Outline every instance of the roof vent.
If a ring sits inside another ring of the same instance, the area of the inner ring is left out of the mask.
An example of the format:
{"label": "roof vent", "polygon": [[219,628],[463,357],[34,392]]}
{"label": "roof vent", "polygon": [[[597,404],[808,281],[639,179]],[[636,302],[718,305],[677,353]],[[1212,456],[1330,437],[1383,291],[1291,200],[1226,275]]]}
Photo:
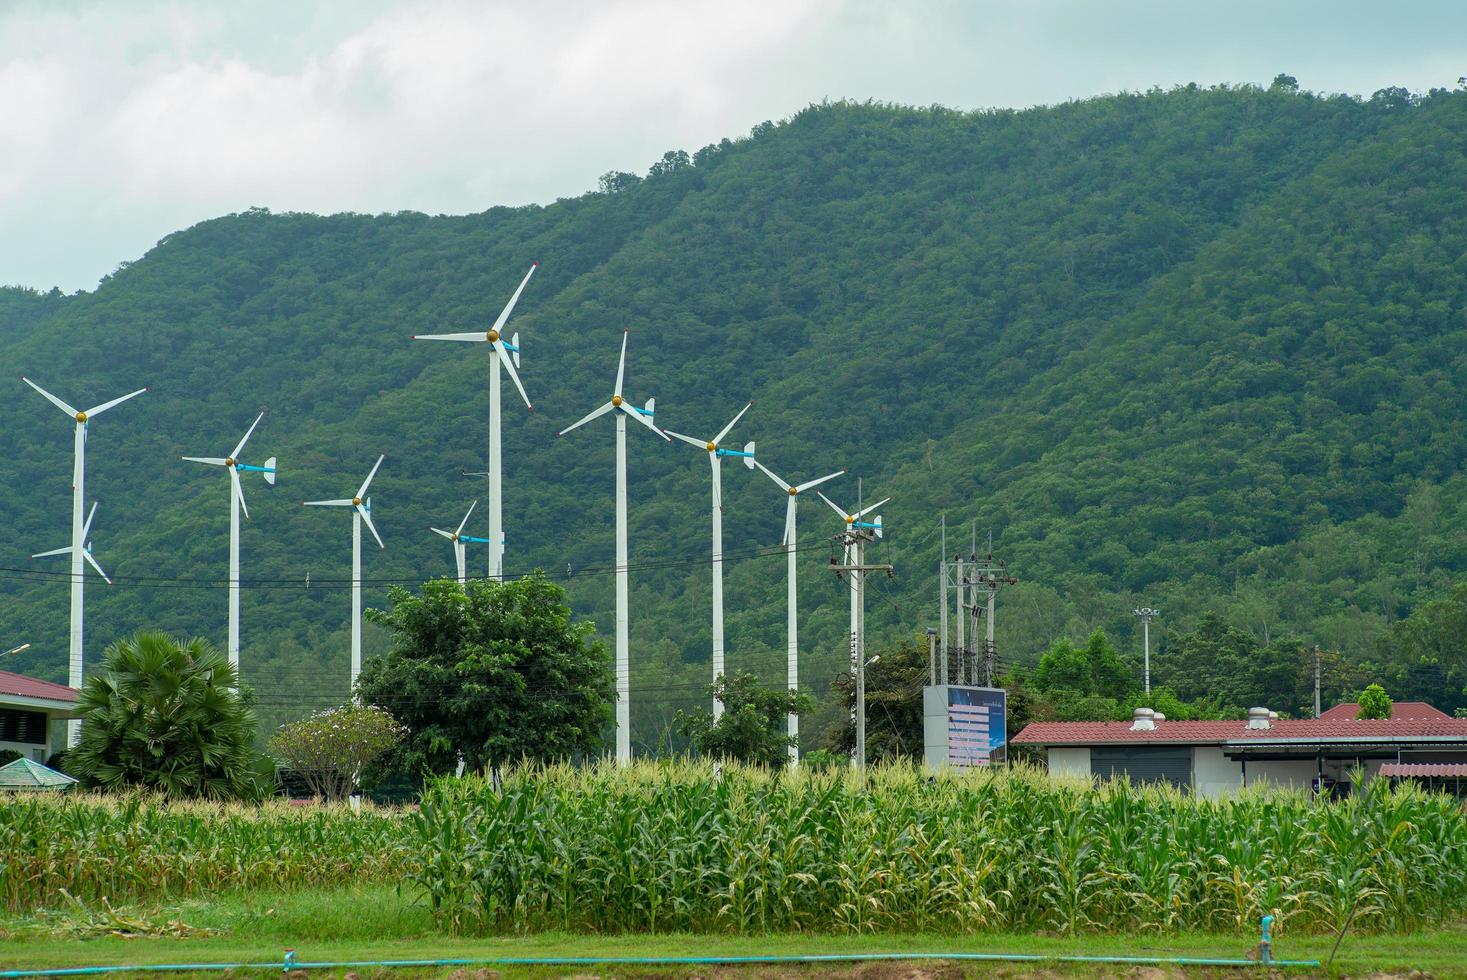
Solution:
{"label": "roof vent", "polygon": [[1133,712],[1133,723],[1130,730],[1135,731],[1149,731],[1155,729],[1155,712],[1149,707],[1136,707]]}
{"label": "roof vent", "polygon": [[1277,721],[1279,718],[1277,711],[1269,710],[1269,718],[1270,722]]}
{"label": "roof vent", "polygon": [[1166,717],[1163,713],[1159,712],[1154,712],[1153,717],[1154,722],[1159,722],[1164,721]]}
{"label": "roof vent", "polygon": [[1247,727],[1251,729],[1271,729],[1271,719],[1277,717],[1265,707],[1254,707],[1249,709]]}

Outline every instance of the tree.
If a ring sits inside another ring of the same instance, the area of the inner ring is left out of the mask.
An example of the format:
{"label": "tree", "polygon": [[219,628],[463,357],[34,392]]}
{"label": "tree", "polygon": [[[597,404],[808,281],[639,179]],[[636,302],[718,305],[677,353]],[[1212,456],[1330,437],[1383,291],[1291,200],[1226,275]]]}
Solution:
{"label": "tree", "polygon": [[66,770],[87,786],[114,789],[143,786],[171,797],[258,800],[273,787],[273,764],[253,748],[256,720],[238,690],[238,674],[222,653],[201,637],[181,642],[161,632],[139,632],[135,637],[114,642],[105,652],[99,669],[89,675],[76,702],[83,719],[81,743],[67,755]]}
{"label": "tree", "polygon": [[608,171],[599,178],[598,185],[598,191],[603,194],[612,194],[627,190],[640,183],[642,178],[636,174],[619,171]]}
{"label": "tree", "polygon": [[[928,648],[925,637],[913,638],[880,651],[878,659],[867,667],[865,680],[867,756],[869,762],[891,761],[900,758],[921,759],[924,751],[923,688],[929,678]],[[826,734],[825,747],[848,758],[855,746],[854,712],[855,708],[854,678],[847,672],[837,675],[831,685],[832,696],[840,708],[838,720]]]}
{"label": "tree", "polygon": [[351,704],[316,713],[306,719],[284,726],[270,739],[269,750],[305,781],[313,794],[328,801],[338,801],[354,793],[367,766],[398,745],[407,731],[388,712],[374,705]]}
{"label": "tree", "polygon": [[1068,639],[1061,639],[1042,655],[1034,676],[1036,686],[1049,692],[1069,691],[1083,697],[1120,698],[1137,686],[1135,672],[1124,663],[1102,629],[1095,629],[1083,649],[1076,649]]}
{"label": "tree", "polygon": [[1356,717],[1360,719],[1367,719],[1388,720],[1391,716],[1393,705],[1391,699],[1380,684],[1371,684],[1360,693],[1357,700],[1359,707]]}
{"label": "tree", "polygon": [[367,617],[391,631],[393,644],[387,655],[365,663],[357,688],[362,702],[380,706],[405,725],[409,733],[392,756],[396,766],[410,772],[453,773],[461,758],[471,768],[495,767],[525,759],[552,761],[601,750],[615,690],[608,653],[590,623],[573,621],[564,590],[538,572],[520,580],[503,582],[476,580],[461,588],[453,579],[429,581],[418,596],[398,586],[390,590],[391,610],[369,610]]}
{"label": "tree", "polygon": [[776,770],[784,765],[794,741],[786,733],[787,716],[792,713],[802,715],[814,709],[814,699],[809,695],[793,690],[782,690],[763,687],[756,675],[740,670],[731,680],[721,674],[706,691],[724,706],[723,714],[716,721],[707,709],[700,707],[689,713],[679,711],[674,722],[677,733],[689,737],[696,751],[705,756],[767,766]]}

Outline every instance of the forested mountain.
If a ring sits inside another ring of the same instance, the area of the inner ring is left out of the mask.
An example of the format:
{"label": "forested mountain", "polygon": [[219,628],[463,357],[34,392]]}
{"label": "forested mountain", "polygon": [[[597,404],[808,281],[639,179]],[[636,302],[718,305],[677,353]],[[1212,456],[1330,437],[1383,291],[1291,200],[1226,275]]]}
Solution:
{"label": "forested mountain", "polygon": [[[629,328],[628,397],[656,396],[659,425],[712,434],[750,398],[756,403],[737,431],[775,471],[800,480],[849,466],[828,492],[841,503],[890,495],[879,558],[897,566],[867,599],[873,646],[934,622],[940,515],[946,514],[950,551],[988,533],[1021,582],[1000,597],[999,653],[1022,664],[1062,634],[1082,639],[1098,625],[1139,657],[1133,605],[1159,606],[1161,644],[1212,610],[1265,643],[1286,634],[1391,672],[1393,622],[1449,592],[1467,568],[1462,463],[1467,443],[1467,92],[1321,97],[1279,83],[1269,89],[1196,86],[1019,111],[964,112],[839,103],[818,106],[691,155],[672,151],[643,178],[613,173],[580,198],[468,216],[237,213],[179,231],[84,295],[0,291],[0,360],[76,404],[90,405],[146,384],[153,390],[92,424],[87,495],[99,500],[94,552],[117,584],[88,586],[88,660],[120,632],[151,626],[224,639],[227,477],[177,457],[225,454],[264,406],[246,461],[280,456],[280,485],[246,480],[242,672],[273,719],[346,696],[349,530],[345,514],[302,509],[300,500],[348,495],[385,450],[372,505],[388,549],[365,554],[369,605],[384,602],[386,583],[451,573],[451,548],[426,528],[452,525],[483,486],[487,424],[486,357],[477,346],[410,343],[412,333],[486,328],[533,260],[541,263],[515,314],[534,411],[505,399],[507,569],[545,568],[607,635],[611,631],[612,436],[609,424],[552,437],[609,395],[622,331]],[[655,746],[676,709],[701,700],[709,656],[707,466],[701,453],[630,431],[634,726],[638,745]],[[1,391],[7,421],[0,433],[0,640],[34,644],[7,667],[65,679],[66,560],[25,557],[68,542],[71,435],[68,419],[15,379]],[[782,492],[730,460],[724,478],[729,667],[783,673]],[[824,568],[839,521],[815,498],[802,513],[805,676],[817,694],[846,663],[844,588]],[[1461,642],[1395,695],[1461,697]]]}

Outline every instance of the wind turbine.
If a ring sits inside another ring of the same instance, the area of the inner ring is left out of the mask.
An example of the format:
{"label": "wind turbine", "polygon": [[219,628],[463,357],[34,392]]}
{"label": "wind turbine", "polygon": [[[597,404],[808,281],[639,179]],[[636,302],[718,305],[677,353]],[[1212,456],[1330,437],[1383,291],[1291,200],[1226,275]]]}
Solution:
{"label": "wind turbine", "polygon": [[382,453],[354,496],[349,499],[343,499],[303,502],[303,506],[330,506],[349,507],[353,509],[353,541],[351,647],[350,683],[354,697],[356,683],[361,670],[361,529],[364,521],[381,549],[386,547],[371,520],[371,499],[366,496],[368,487],[385,458]]}
{"label": "wind turbine", "polygon": [[473,502],[455,531],[451,532],[434,527],[429,528],[435,533],[447,538],[453,543],[459,585],[463,587],[466,583],[466,543],[488,543],[488,539],[466,535],[462,533],[478,500]]}
{"label": "wind turbine", "polygon": [[502,578],[504,543],[502,512],[501,416],[501,366],[506,369],[529,410],[533,408],[516,370],[520,362],[519,335],[515,333],[508,344],[504,343],[500,333],[512,312],[523,290],[538,266],[535,262],[488,331],[413,336],[413,340],[440,340],[489,344],[490,420],[488,474],[489,478],[489,546],[488,573],[491,578]]}
{"label": "wind turbine", "polygon": [[[798,485],[791,485],[755,459],[755,465],[787,493],[787,504],[784,531],[781,541],[787,552],[787,685],[790,690],[798,690],[797,562],[796,518],[799,494],[846,473],[844,469]],[[792,713],[788,716],[787,731],[792,742],[798,738],[798,715]],[[791,764],[798,764],[799,752],[797,744],[791,744],[789,751]]]}
{"label": "wind turbine", "polygon": [[[712,672],[715,683],[724,672],[725,645],[724,638],[722,551],[721,459],[727,455],[742,458],[745,466],[752,470],[755,465],[755,442],[745,443],[742,451],[721,448],[720,444],[751,406],[751,401],[713,438],[705,441],[668,430],[662,430],[667,435],[706,451],[711,467],[712,485]],[[723,704],[715,698],[713,708],[714,720],[723,714]]]}
{"label": "wind turbine", "polygon": [[[86,542],[82,550],[82,557],[88,562],[109,586],[112,582],[92,555],[92,543],[87,540],[97,505],[94,501],[82,527],[82,539]],[[73,719],[68,722],[68,736],[71,744],[75,744],[80,735],[80,719]],[[30,556],[34,559],[73,553],[74,545],[36,554]],[[82,605],[79,592],[75,608],[79,611]],[[80,687],[80,676],[77,681],[74,686]]]}
{"label": "wind turbine", "polygon": [[259,472],[268,485],[275,485],[277,458],[272,456],[266,460],[264,466],[247,465],[238,460],[249,438],[266,413],[262,410],[227,458],[183,456],[183,460],[225,467],[230,474],[230,528],[228,584],[229,595],[227,652],[230,664],[238,670],[240,647],[240,514],[249,519],[248,508],[244,501],[240,472]]}
{"label": "wind turbine", "polygon": [[[83,630],[84,574],[86,523],[83,519],[85,463],[85,451],[90,420],[121,403],[147,391],[146,387],[81,412],[22,375],[23,381],[75,421],[72,516],[71,557],[71,598],[69,654],[69,686],[75,689],[81,688],[83,677]],[[79,735],[79,726],[70,727],[72,743]]]}
{"label": "wind turbine", "polygon": [[846,523],[845,541],[846,569],[851,577],[850,619],[851,625],[851,669],[856,688],[856,744],[852,762],[860,769],[865,769],[864,669],[866,665],[864,650],[864,548],[866,541],[880,538],[883,533],[882,518],[877,514],[870,523],[864,520],[867,515],[889,501],[889,497],[854,512],[848,512],[838,506],[821,492],[820,496]]}
{"label": "wind turbine", "polygon": [[616,759],[620,765],[630,762],[628,579],[626,458],[626,419],[631,417],[667,442],[672,440],[654,424],[655,399],[649,398],[642,410],[627,404],[622,395],[627,337],[625,330],[614,388],[610,401],[558,433],[559,437],[607,413],[616,412],[616,559],[615,584],[616,596],[615,641],[617,705]]}

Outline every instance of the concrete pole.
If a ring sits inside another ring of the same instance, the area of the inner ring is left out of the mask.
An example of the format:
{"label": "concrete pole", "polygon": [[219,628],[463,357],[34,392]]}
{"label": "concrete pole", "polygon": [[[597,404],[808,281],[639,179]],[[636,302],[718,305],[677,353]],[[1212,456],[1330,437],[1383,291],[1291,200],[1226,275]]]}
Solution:
{"label": "concrete pole", "polygon": [[357,681],[361,671],[362,657],[361,642],[362,622],[361,577],[361,541],[362,519],[359,511],[353,508],[353,554],[351,598],[351,645],[350,688],[353,699],[355,699]]}
{"label": "concrete pole", "polygon": [[968,594],[965,565],[960,554],[955,563],[957,591],[956,645],[958,653],[958,683],[966,683],[966,674],[968,655],[965,622],[968,615]]}
{"label": "concrete pole", "polygon": [[[853,574],[853,614],[854,651],[856,662],[856,767],[864,772],[866,765],[865,659],[864,648],[864,571],[854,570]],[[858,535],[853,546],[854,565],[864,565],[864,550],[861,540]]]}
{"label": "concrete pole", "polygon": [[501,364],[497,349],[491,345],[489,354],[490,360],[490,411],[488,469],[489,489],[488,574],[491,579],[501,578],[503,571],[504,536],[502,518],[501,387]]}
{"label": "concrete pole", "polygon": [[231,478],[230,483],[231,500],[228,579],[228,600],[227,653],[230,664],[238,671],[240,660],[240,526],[241,500],[238,480]]}
{"label": "concrete pole", "polygon": [[[86,429],[84,422],[78,421],[76,425],[74,447],[73,500],[71,547],[70,626],[68,663],[69,667],[68,686],[79,691],[84,679],[84,588],[85,581],[84,554],[84,498]],[[81,719],[73,719],[68,722],[68,744],[73,747],[79,743],[81,731]]]}
{"label": "concrete pole", "polygon": [[1149,618],[1143,618],[1143,625],[1144,667],[1144,692],[1149,695],[1151,691],[1149,661]]}
{"label": "concrete pole", "polygon": [[[787,686],[790,691],[798,690],[797,589],[797,554],[795,522],[792,517],[790,538],[787,544]],[[789,751],[790,765],[797,765],[799,760],[798,738],[799,734],[799,715],[790,712],[787,722],[787,733],[792,742]]]}
{"label": "concrete pole", "polygon": [[626,413],[618,411],[616,415],[616,502],[615,643],[615,667],[617,699],[616,710],[616,759],[619,765],[627,765],[631,761],[629,697],[629,621],[628,598],[627,493],[626,457]]}
{"label": "concrete pole", "polygon": [[[708,452],[712,470],[711,486],[712,490],[712,671],[714,683],[725,673],[724,661],[725,655],[723,600],[722,537],[721,482],[721,461],[715,452]],[[716,722],[724,713],[724,705],[715,697],[713,705],[713,717]]]}

